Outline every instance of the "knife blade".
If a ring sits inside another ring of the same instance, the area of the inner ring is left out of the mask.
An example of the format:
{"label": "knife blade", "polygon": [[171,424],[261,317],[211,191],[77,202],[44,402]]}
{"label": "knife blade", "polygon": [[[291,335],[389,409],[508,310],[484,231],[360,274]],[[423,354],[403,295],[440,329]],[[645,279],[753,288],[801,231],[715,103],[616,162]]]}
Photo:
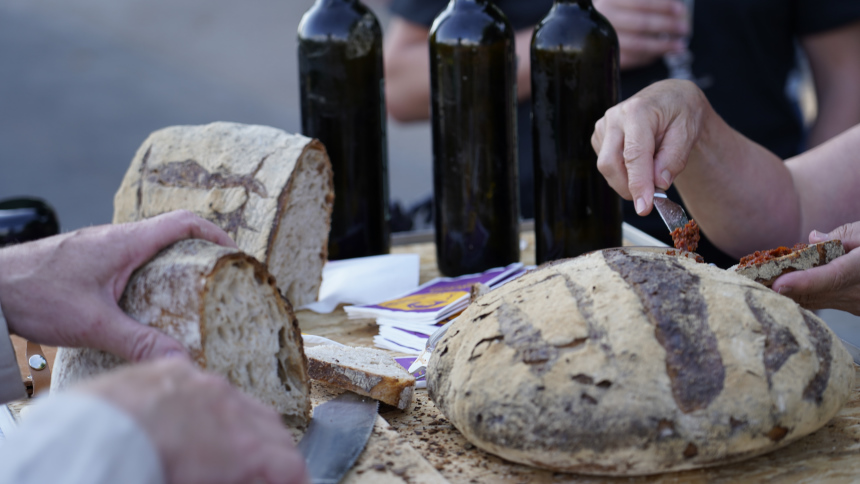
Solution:
{"label": "knife blade", "polygon": [[851,355],[855,364],[860,365],[860,348],[842,338],[840,338],[843,344]]}
{"label": "knife blade", "polygon": [[312,484],[337,484],[349,470],[363,450],[368,440],[377,417],[378,401],[351,392],[347,392],[314,408],[313,417],[306,433],[297,446],[305,459]]}
{"label": "knife blade", "polygon": [[663,190],[655,190],[653,202],[659,214],[671,232],[678,228],[683,228],[689,221],[687,215],[681,206],[673,201],[669,200],[667,196]]}

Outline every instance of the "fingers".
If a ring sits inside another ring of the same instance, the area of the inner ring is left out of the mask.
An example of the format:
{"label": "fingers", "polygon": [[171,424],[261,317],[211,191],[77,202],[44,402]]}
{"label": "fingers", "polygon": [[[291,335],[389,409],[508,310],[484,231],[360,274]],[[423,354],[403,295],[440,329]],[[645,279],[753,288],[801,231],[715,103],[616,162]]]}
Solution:
{"label": "fingers", "polygon": [[624,134],[618,125],[608,123],[605,116],[597,124],[597,128],[592,138],[592,144],[598,155],[597,167],[609,184],[619,195],[628,200],[632,199],[629,187],[628,178],[623,156]]}
{"label": "fingers", "polygon": [[656,129],[644,123],[630,123],[625,131],[623,146],[623,160],[627,173],[629,190],[636,210],[639,215],[647,215],[652,210],[655,183],[653,167],[656,141],[655,137]]}
{"label": "fingers", "polygon": [[131,362],[141,362],[166,357],[176,357],[186,359],[190,359],[186,349],[180,342],[158,330],[140,323],[129,317],[116,307],[109,317],[109,321],[101,322],[93,327],[86,336],[88,340],[84,345],[104,350]]}
{"label": "fingers", "polygon": [[204,239],[214,243],[228,247],[237,248],[236,244],[227,233],[213,223],[203,219],[186,210],[178,210],[147,219],[136,224],[130,224],[135,228],[131,229],[143,238],[141,244],[151,249],[152,256],[163,248],[177,241],[192,238]]}
{"label": "fingers", "polygon": [[620,64],[622,69],[636,68],[648,64],[670,52],[676,52],[684,49],[684,43],[680,38],[690,33],[690,26],[686,8],[683,3],[675,0],[601,0],[595,2],[595,7],[610,21],[618,35],[620,50]]}
{"label": "fingers", "polygon": [[855,251],[838,258],[825,265],[810,269],[786,274],[777,279],[772,286],[773,290],[792,298],[801,305],[810,309],[828,308],[849,310],[853,312],[860,306],[860,251]]}
{"label": "fingers", "polygon": [[810,243],[818,243],[830,240],[841,240],[846,252],[851,251],[860,246],[860,222],[854,222],[839,227],[828,233],[823,233],[816,230],[811,233],[809,237]]}

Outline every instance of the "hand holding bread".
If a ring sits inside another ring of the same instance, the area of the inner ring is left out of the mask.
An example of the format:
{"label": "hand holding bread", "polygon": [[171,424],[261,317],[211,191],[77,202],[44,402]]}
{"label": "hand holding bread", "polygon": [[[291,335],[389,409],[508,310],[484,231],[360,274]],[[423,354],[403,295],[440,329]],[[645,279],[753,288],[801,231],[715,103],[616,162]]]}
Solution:
{"label": "hand holding bread", "polygon": [[133,271],[146,262],[162,249],[177,241],[189,238],[201,238],[224,246],[236,247],[228,235],[215,225],[186,211],[176,211],[137,223],[92,227],[0,250],[0,300],[10,331],[32,341],[53,346],[84,347],[98,348],[130,361],[142,361],[172,353],[186,354],[181,344],[163,333],[134,321],[121,310],[117,303]]}
{"label": "hand holding bread", "polygon": [[773,283],[773,289],[793,299],[801,305],[810,309],[834,308],[860,315],[860,251],[855,250],[860,244],[860,222],[854,222],[840,227],[828,233],[813,231],[808,238],[811,244],[837,239],[842,241],[846,254],[825,265],[807,270],[789,273],[782,276]]}
{"label": "hand holding bread", "polygon": [[289,484],[306,482],[304,460],[295,448],[292,435],[282,424],[279,416],[274,410],[237,390],[222,377],[202,372],[181,359],[172,358],[121,369],[80,385],[74,391],[98,396],[117,406],[133,418],[149,436],[161,458],[166,482],[190,484],[236,484],[254,482],[270,484]]}

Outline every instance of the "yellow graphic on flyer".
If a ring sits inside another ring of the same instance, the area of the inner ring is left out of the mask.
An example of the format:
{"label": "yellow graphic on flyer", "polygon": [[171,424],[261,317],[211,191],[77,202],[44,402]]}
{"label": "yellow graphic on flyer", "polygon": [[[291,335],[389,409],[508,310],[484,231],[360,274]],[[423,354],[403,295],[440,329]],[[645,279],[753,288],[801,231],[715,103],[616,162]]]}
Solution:
{"label": "yellow graphic on flyer", "polygon": [[446,292],[417,294],[408,296],[399,299],[388,301],[378,305],[390,309],[406,311],[425,311],[441,309],[468,293],[463,291],[456,291],[452,292]]}

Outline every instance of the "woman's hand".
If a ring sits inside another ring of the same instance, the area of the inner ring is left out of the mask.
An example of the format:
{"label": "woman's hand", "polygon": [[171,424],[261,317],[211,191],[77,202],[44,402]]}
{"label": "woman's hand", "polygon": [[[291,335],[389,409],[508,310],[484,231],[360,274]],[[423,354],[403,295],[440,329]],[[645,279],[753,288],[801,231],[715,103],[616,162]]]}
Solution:
{"label": "woman's hand", "polygon": [[634,200],[637,213],[647,215],[652,209],[654,188],[668,189],[674,180],[685,168],[688,157],[702,132],[707,114],[713,112],[703,92],[690,81],[666,80],[652,85],[612,108],[596,124],[591,143],[598,155],[598,168],[612,187],[625,199]]}
{"label": "woman's hand", "polygon": [[860,243],[860,221],[841,226],[827,234],[814,231],[809,236],[809,243],[817,243],[829,240],[840,239],[847,253],[825,265],[810,269],[786,274],[777,279],[772,286],[774,290],[793,299],[808,309],[818,309],[829,308],[843,310],[860,316],[860,250],[856,250]]}

